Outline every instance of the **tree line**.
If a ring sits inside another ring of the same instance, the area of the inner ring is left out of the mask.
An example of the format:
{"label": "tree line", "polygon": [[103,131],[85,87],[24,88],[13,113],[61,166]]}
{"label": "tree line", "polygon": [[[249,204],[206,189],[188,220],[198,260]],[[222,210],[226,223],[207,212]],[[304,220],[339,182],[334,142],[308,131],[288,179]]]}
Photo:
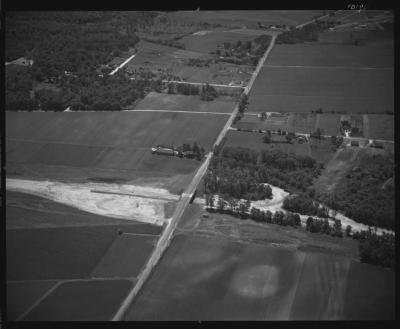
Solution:
{"label": "tree line", "polygon": [[210,212],[215,212],[227,214],[243,219],[250,219],[257,222],[282,225],[282,226],[286,226],[301,227],[300,215],[294,213],[279,211],[279,210],[274,213],[268,210],[266,212],[255,207],[251,207],[251,203],[250,200],[237,199],[225,195],[216,197],[214,194],[206,194],[205,196],[206,210]]}

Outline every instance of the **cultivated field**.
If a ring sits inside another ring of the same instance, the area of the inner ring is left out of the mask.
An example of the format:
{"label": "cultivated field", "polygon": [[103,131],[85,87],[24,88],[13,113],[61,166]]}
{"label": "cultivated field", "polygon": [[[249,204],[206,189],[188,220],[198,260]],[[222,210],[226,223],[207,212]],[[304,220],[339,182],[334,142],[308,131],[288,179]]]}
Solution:
{"label": "cultivated field", "polygon": [[154,248],[157,241],[158,236],[154,235],[144,235],[133,233],[124,233],[117,237],[91,273],[91,277],[95,278],[114,277],[136,277],[140,272]]}
{"label": "cultivated field", "polygon": [[394,104],[393,69],[369,70],[354,68],[340,68],[332,67],[328,68],[308,67],[263,67],[250,93],[249,111],[305,112],[309,112],[321,108],[325,111],[366,112],[382,112],[394,110]]}
{"label": "cultivated field", "polygon": [[25,316],[21,321],[106,321],[110,320],[117,310],[132,285],[132,281],[126,280],[119,280],[114,280],[82,281],[66,282],[61,284],[53,291],[30,312]]}
{"label": "cultivated field", "polygon": [[[19,229],[7,231],[7,280],[38,280],[61,279],[72,279],[88,277],[118,235],[118,231],[135,233],[136,229],[136,225],[104,225],[100,226],[78,227],[69,227],[34,229]],[[159,230],[149,226],[146,233],[143,228],[139,229],[140,233],[154,234],[155,238],[159,234]],[[145,247],[146,242],[142,241]]]}
{"label": "cultivated field", "polygon": [[325,66],[359,68],[365,67],[374,68],[393,68],[394,64],[394,56],[393,47],[370,47],[350,45],[331,45],[309,44],[280,44],[274,46],[265,66],[283,65],[284,66]]}
{"label": "cultivated field", "polygon": [[183,22],[206,22],[210,24],[221,24],[229,26],[238,27],[245,26],[249,28],[253,28],[257,27],[257,22],[260,22],[264,24],[277,24],[296,25],[310,20],[313,16],[322,15],[322,11],[316,10],[295,10],[285,11],[281,10],[263,11],[258,10],[254,11],[247,10],[245,11],[238,10],[230,11],[206,11],[202,10],[200,11],[181,11],[169,13],[168,16],[172,18],[177,19]]}
{"label": "cultivated field", "polygon": [[[146,112],[127,111],[114,113],[107,112],[87,113],[83,112],[57,113],[49,112],[37,113],[7,112],[6,119],[6,141],[8,173],[9,177],[21,176],[43,180],[47,179],[84,182],[90,179],[115,179],[120,182],[154,186],[168,189],[176,194],[185,187],[193,172],[200,165],[197,160],[183,159],[152,154],[150,148],[158,144],[178,145],[196,142],[208,152],[219,132],[227,120],[228,115]],[[233,106],[233,102],[227,102],[227,107]]]}
{"label": "cultivated field", "polygon": [[[351,268],[357,268],[360,264],[341,257],[311,252],[296,251],[260,245],[238,243],[219,238],[202,237],[194,235],[177,235],[151,278],[126,316],[126,320],[272,320],[310,319],[332,320],[349,318],[353,307],[358,310],[351,318],[364,319],[394,319],[394,273],[378,268],[371,276],[364,274],[356,276]],[[364,299],[362,306],[348,303],[365,295],[364,287],[354,287],[355,283],[361,281],[364,285],[371,284],[368,290],[370,298]],[[381,308],[372,313],[367,310],[375,305],[375,296],[384,301],[385,311]],[[373,285],[371,279],[380,280],[383,272],[386,279],[385,287]]]}
{"label": "cultivated field", "polygon": [[7,319],[10,321],[14,321],[21,315],[42,296],[51,288],[58,282],[54,281],[48,280],[50,281],[19,281],[9,282],[6,284],[7,294]]}
{"label": "cultivated field", "polygon": [[170,94],[164,94],[151,92],[133,108],[136,110],[164,110],[198,112],[213,112],[230,114],[233,110],[236,104],[234,101],[224,100],[217,99],[211,102],[202,101],[198,95],[190,96]]}

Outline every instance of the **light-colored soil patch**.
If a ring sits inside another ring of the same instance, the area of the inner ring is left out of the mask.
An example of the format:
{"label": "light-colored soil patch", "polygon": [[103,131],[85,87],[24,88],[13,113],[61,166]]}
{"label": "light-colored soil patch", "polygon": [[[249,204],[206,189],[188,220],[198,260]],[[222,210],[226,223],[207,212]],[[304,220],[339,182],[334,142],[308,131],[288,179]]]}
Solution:
{"label": "light-colored soil patch", "polygon": [[[77,183],[69,184],[51,181],[39,181],[16,179],[7,179],[5,187],[9,190],[23,192],[41,196],[62,203],[75,207],[82,210],[100,215],[131,220],[135,220],[158,225],[162,225],[166,221],[164,209],[164,204],[169,202],[178,200],[179,197],[170,193],[165,189],[150,187],[127,185],[109,184],[93,183],[79,184]],[[111,193],[93,193],[96,190]]]}

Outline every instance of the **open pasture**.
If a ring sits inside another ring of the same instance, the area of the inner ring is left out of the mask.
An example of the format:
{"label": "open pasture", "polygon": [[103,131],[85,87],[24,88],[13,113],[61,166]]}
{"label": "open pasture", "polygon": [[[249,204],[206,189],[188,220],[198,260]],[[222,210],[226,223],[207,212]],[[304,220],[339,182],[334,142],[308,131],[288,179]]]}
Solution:
{"label": "open pasture", "polygon": [[330,45],[320,44],[277,44],[273,49],[264,66],[272,66],[276,65],[289,66],[315,66],[344,67],[355,68],[359,67],[382,68],[393,68],[394,64],[394,54],[393,47],[372,47],[349,45],[340,45],[334,44]]}
{"label": "open pasture", "polygon": [[21,321],[109,321],[113,317],[132,285],[132,280],[102,280],[65,282],[61,284],[48,296],[29,312],[26,316]]}
{"label": "open pasture", "polygon": [[[360,265],[345,258],[311,252],[296,251],[262,245],[238,243],[219,238],[202,237],[194,235],[177,235],[150,279],[126,316],[125,320],[266,320],[316,319],[329,320],[345,319],[354,306],[346,304],[347,289],[360,280],[364,281],[363,276],[349,275],[349,267]],[[367,312],[357,312],[356,319],[392,319],[394,314],[394,273],[382,276],[383,269],[378,268],[372,276],[378,281],[384,277],[388,280],[384,288],[370,287],[369,296],[363,302],[371,307],[375,304],[375,297],[384,298],[389,312],[377,311],[372,315]],[[353,296],[363,297],[365,293],[364,288],[356,288],[351,292]]]}
{"label": "open pasture", "polygon": [[393,69],[370,69],[366,70],[354,68],[326,68],[310,67],[306,68],[280,67],[263,67],[255,82],[255,84],[250,93],[248,110],[252,112],[266,111],[289,112],[309,112],[321,108],[325,111],[370,112],[377,112],[394,111],[394,83]]}

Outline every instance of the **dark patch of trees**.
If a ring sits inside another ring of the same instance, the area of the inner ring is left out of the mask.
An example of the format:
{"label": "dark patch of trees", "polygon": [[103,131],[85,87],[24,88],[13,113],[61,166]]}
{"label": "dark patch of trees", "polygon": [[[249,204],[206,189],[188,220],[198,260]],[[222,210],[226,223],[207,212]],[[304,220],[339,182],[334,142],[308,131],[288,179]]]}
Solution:
{"label": "dark patch of trees", "polygon": [[358,222],[368,225],[394,229],[395,221],[395,193],[394,188],[383,189],[383,184],[390,178],[394,176],[394,160],[392,156],[379,154],[375,155],[361,157],[358,166],[350,169],[342,179],[338,183],[333,195],[319,195],[318,198],[329,207],[335,210],[343,211],[344,215]]}
{"label": "dark patch of trees", "polygon": [[321,220],[321,219],[314,218],[310,216],[310,217],[307,218],[306,225],[306,230],[311,232],[312,233],[320,233],[329,235],[337,237],[343,237],[343,233],[342,228],[341,221],[337,219],[335,219],[334,224],[331,226],[328,219]]}
{"label": "dark patch of trees", "polygon": [[211,86],[207,83],[201,87],[200,94],[200,99],[204,101],[211,101],[218,97],[218,93],[215,88]]}
{"label": "dark patch of trees", "polygon": [[368,231],[364,231],[358,232],[353,233],[353,239],[359,240],[359,255],[362,262],[371,264],[375,265],[379,265],[384,267],[394,269],[396,264],[395,253],[395,234],[382,233],[382,235],[378,235],[370,229]]}
{"label": "dark patch of trees", "polygon": [[300,216],[289,212],[287,213],[280,211],[273,213],[269,210],[265,211],[259,209],[251,206],[250,200],[239,200],[225,195],[215,201],[214,194],[205,194],[206,210],[213,213],[215,211],[219,213],[228,214],[243,219],[250,219],[257,222],[273,224],[284,226],[300,227],[301,223]]}

